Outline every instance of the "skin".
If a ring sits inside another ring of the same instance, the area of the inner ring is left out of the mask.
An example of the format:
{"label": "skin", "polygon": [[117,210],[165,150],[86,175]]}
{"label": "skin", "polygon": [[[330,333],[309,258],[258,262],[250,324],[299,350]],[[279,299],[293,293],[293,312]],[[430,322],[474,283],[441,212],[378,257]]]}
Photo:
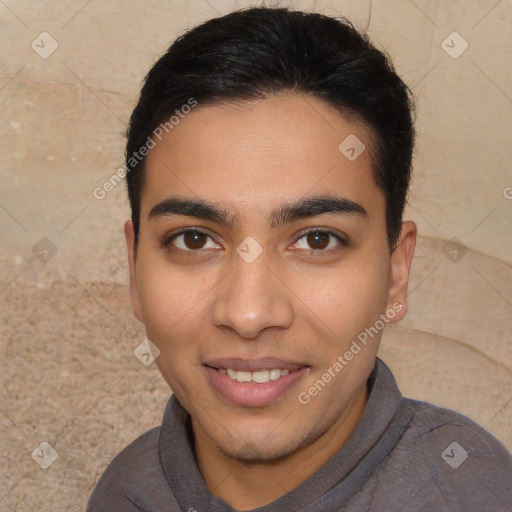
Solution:
{"label": "skin", "polygon": [[[416,225],[405,221],[398,244],[391,253],[387,240],[384,194],[371,177],[371,136],[366,126],[346,118],[318,98],[290,93],[251,102],[198,106],[153,148],[147,157],[145,184],[142,192],[139,242],[135,247],[132,222],[127,221],[125,227],[130,269],[130,292],[134,314],[145,326],[148,338],[160,348],[157,366],[183,406],[191,414],[198,467],[210,491],[241,511],[265,505],[297,487],[328,461],[347,440],[360,419],[367,401],[366,381],[375,363],[381,331],[306,406],[298,401],[298,394],[312,386],[363,331],[395,304],[404,305],[392,321],[403,319],[407,305],[407,284],[415,243]],[[290,359],[310,366],[299,382],[277,400],[263,407],[242,407],[221,397],[209,383],[204,366],[206,360],[219,357],[261,358],[267,356]],[[269,222],[270,213],[281,206],[309,197],[337,195],[362,205],[368,215],[331,213],[302,218],[274,227]],[[229,227],[215,221],[181,215],[147,216],[154,206],[170,196],[209,202],[231,214],[237,222]],[[355,134],[368,148],[354,161],[349,161],[337,147],[350,134]],[[235,250],[248,237],[253,237],[264,251],[253,263],[247,263]],[[314,228],[334,231],[348,243],[342,244],[333,236],[308,237],[306,232]],[[208,236],[178,236],[169,240],[169,236],[184,228],[201,228]]]}

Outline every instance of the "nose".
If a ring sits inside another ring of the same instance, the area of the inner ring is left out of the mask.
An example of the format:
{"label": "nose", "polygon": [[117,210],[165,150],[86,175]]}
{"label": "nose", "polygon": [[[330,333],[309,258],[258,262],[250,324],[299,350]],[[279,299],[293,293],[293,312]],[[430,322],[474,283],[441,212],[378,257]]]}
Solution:
{"label": "nose", "polygon": [[255,261],[248,263],[235,253],[232,268],[217,286],[211,310],[212,320],[216,327],[234,330],[241,337],[248,339],[256,339],[260,332],[270,327],[279,328],[288,328],[292,325],[294,314],[292,299],[293,293],[269,266],[269,261],[263,254]]}

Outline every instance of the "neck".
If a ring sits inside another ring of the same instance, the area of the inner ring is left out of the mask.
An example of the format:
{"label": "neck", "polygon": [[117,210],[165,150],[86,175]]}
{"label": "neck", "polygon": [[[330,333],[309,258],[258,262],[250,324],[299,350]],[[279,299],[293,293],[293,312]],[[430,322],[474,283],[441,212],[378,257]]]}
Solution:
{"label": "neck", "polygon": [[366,382],[355,396],[346,412],[319,437],[309,444],[279,460],[260,463],[246,463],[230,457],[219,450],[201,428],[192,420],[197,465],[210,492],[219,497],[238,510],[248,510],[268,504],[293,490],[321,468],[345,444],[357,425],[363,413],[368,397]]}

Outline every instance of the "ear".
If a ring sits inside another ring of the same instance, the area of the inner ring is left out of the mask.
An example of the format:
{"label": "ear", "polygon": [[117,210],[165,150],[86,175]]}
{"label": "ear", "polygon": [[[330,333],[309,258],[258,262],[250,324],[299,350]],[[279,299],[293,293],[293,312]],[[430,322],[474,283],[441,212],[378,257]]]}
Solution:
{"label": "ear", "polygon": [[417,228],[415,223],[411,221],[406,221],[402,224],[402,228],[399,239],[391,255],[391,270],[387,308],[395,310],[396,314],[390,321],[390,323],[398,321],[405,317],[407,309],[407,292],[410,269],[415,247]]}
{"label": "ear", "polygon": [[130,297],[133,314],[139,321],[143,323],[142,315],[142,311],[136,279],[136,252],[134,228],[131,220],[127,220],[124,226],[124,231],[126,240],[128,257],[130,280]]}

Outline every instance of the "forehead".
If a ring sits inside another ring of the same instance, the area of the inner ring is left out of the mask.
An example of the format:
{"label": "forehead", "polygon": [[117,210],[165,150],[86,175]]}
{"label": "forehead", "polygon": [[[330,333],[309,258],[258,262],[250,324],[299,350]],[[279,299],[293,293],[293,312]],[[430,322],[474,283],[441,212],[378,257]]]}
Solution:
{"label": "forehead", "polygon": [[146,216],[152,206],[170,195],[179,195],[222,204],[241,215],[249,209],[255,214],[254,208],[264,208],[306,196],[335,193],[358,203],[373,203],[378,207],[384,197],[372,176],[371,133],[363,124],[347,118],[321,100],[308,95],[284,94],[254,101],[204,105],[200,104],[159,140],[147,156],[145,183],[142,194],[141,213]]}

